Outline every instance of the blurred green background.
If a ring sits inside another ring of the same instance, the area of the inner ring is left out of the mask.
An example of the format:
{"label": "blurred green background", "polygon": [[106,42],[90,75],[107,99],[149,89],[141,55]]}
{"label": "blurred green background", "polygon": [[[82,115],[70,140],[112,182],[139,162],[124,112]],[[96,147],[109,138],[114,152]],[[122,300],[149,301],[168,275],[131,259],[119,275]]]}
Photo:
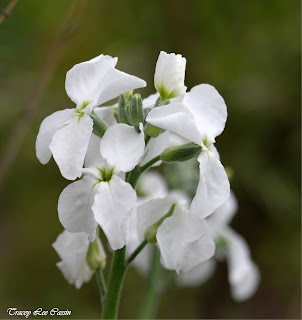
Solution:
{"label": "blurred green background", "polygon": [[[0,226],[0,318],[7,318],[7,308],[16,307],[20,310],[33,310],[38,307],[48,310],[53,307],[72,310],[72,318],[100,318],[100,310],[98,290],[94,279],[79,290],[68,284],[54,264],[60,259],[50,245],[63,229],[57,217],[57,202],[59,194],[68,182],[61,177],[53,160],[46,166],[42,166],[35,157],[35,140],[41,121],[55,111],[73,106],[64,89],[65,74],[75,64],[103,53],[119,57],[117,68],[147,80],[148,87],[139,91],[144,97],[154,92],[153,81],[154,67],[160,50],[179,53],[187,58],[186,83],[188,88],[200,83],[208,83],[214,85],[226,101],[229,115],[225,131],[217,140],[216,145],[220,152],[223,165],[233,167],[232,187],[238,199],[239,209],[232,225],[249,243],[254,261],[260,266],[262,279],[259,289],[253,298],[243,303],[232,302],[230,295],[225,264],[220,264],[213,277],[203,286],[192,289],[179,289],[173,286],[164,294],[158,314],[159,318],[276,318],[282,319],[301,318],[301,290],[300,149],[300,1],[224,0],[133,0],[129,1],[19,0],[7,19],[0,24],[0,92],[1,106],[0,127],[1,203]],[[145,287],[145,280],[132,269],[127,274],[120,312],[121,318],[135,318],[137,307]],[[9,1],[0,0],[0,11],[4,9]]]}

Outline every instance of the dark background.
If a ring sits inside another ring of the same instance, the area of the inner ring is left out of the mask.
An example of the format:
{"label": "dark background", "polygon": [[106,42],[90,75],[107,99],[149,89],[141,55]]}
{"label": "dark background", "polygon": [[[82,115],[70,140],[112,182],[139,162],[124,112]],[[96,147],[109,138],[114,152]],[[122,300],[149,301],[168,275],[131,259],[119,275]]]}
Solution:
{"label": "dark background", "polygon": [[[100,310],[98,290],[94,279],[79,290],[68,284],[54,264],[60,259],[50,245],[63,229],[57,217],[57,198],[68,182],[62,178],[53,160],[46,166],[42,166],[35,157],[35,140],[41,121],[55,111],[73,106],[64,89],[65,74],[76,63],[90,59],[102,53],[120,57],[117,68],[147,80],[148,88],[139,91],[144,97],[154,92],[153,77],[156,60],[160,50],[179,53],[187,58],[186,83],[188,89],[200,83],[208,83],[214,85],[226,101],[229,115],[225,131],[217,140],[216,145],[220,152],[223,164],[233,168],[232,188],[238,198],[239,211],[231,225],[249,242],[253,258],[260,268],[262,280],[256,295],[245,303],[236,303],[231,300],[227,279],[227,270],[224,264],[220,264],[213,278],[201,287],[190,289],[179,289],[173,286],[163,295],[158,318],[278,318],[283,319],[300,318],[301,296],[300,152],[300,1],[227,0],[182,1],[164,0],[143,1],[139,0],[123,1],[19,0],[7,19],[0,24],[0,101],[1,105],[0,126],[0,185],[1,190],[0,239],[0,317],[7,318],[7,308],[16,307],[20,310],[33,310],[38,307],[48,310],[53,307],[72,310],[72,318],[100,318]],[[134,318],[146,282],[133,268],[127,275],[120,313],[121,318]],[[9,1],[0,0],[0,11],[4,9]]]}

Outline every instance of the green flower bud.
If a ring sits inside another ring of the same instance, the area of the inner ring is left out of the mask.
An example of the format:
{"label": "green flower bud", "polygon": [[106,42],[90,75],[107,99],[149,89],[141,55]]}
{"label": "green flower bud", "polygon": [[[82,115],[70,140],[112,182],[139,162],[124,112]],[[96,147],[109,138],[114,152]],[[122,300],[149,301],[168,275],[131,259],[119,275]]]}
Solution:
{"label": "green flower bud", "polygon": [[118,117],[119,123],[122,123],[129,124],[127,117],[127,110],[126,112],[127,105],[131,99],[133,95],[133,91],[129,91],[129,92],[123,94],[119,97],[118,106]]}
{"label": "green flower bud", "polygon": [[162,152],[160,156],[160,160],[167,163],[175,162],[179,162],[188,160],[200,154],[201,150],[202,150],[201,146],[198,145],[192,142],[193,143],[190,143],[174,147],[171,147],[166,149]]}
{"label": "green flower bud", "polygon": [[109,127],[107,123],[98,117],[94,111],[93,110],[91,114],[90,112],[90,116],[93,120],[94,125],[93,126],[93,133],[102,138],[104,134]]}
{"label": "green flower bud", "polygon": [[91,243],[90,244],[87,252],[86,259],[87,263],[91,270],[95,270],[99,267],[102,271],[105,268],[106,264],[106,255],[104,251],[103,246],[97,236],[95,240],[95,241]]}
{"label": "green flower bud", "polygon": [[144,114],[142,100],[140,94],[134,94],[129,103],[129,108],[128,106],[126,107],[130,109],[129,110],[127,109],[128,120],[130,125],[134,126],[138,126],[139,124],[140,123],[144,121]]}
{"label": "green flower bud", "polygon": [[175,202],[171,207],[167,214],[166,214],[155,223],[149,227],[146,231],[144,235],[145,239],[150,243],[156,243],[157,241],[156,237],[157,231],[159,227],[165,219],[171,216],[172,216],[173,213],[176,206]]}

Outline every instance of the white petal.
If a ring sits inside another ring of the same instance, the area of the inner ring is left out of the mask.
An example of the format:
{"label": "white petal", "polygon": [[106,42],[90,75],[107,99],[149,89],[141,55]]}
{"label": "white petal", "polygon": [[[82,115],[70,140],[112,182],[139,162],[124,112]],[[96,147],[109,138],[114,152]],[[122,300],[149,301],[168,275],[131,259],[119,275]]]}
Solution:
{"label": "white petal", "polygon": [[93,167],[102,168],[105,166],[105,161],[102,157],[100,151],[100,145],[101,139],[97,136],[95,134],[91,134],[90,140],[88,146],[85,157],[85,168]]}
{"label": "white petal", "polygon": [[153,108],[156,102],[156,101],[159,97],[159,93],[157,91],[156,93],[149,95],[147,98],[143,99],[143,106],[144,110],[146,108]]}
{"label": "white petal", "polygon": [[94,272],[88,268],[86,260],[86,255],[88,250],[89,244],[87,234],[83,233],[70,233],[66,231],[62,232],[53,244],[54,249],[56,250],[62,260],[57,265],[69,283],[74,283],[78,289],[84,282],[89,281]]}
{"label": "white petal", "polygon": [[172,98],[183,95],[186,90],[184,83],[186,63],[186,59],[179,54],[176,55],[175,53],[168,54],[163,51],[161,51],[157,61],[156,68],[154,76],[154,83],[155,87],[160,94],[165,98]]}
{"label": "white petal", "polygon": [[110,70],[114,69],[118,59],[107,56],[101,55],[88,61],[83,62],[75,65],[67,72],[66,77],[65,85],[66,91],[71,100],[77,104],[80,104],[84,102],[93,102],[96,104],[98,97],[98,93],[96,89],[100,89],[99,86],[101,79],[106,79],[106,76]]}
{"label": "white petal", "polygon": [[212,215],[210,215],[209,220],[212,223],[217,226],[223,226],[229,224],[237,211],[238,207],[237,201],[233,192],[231,191],[230,190],[230,195],[228,199],[219,207],[218,207]]}
{"label": "white petal", "polygon": [[146,118],[146,121],[151,124],[158,127],[178,134],[183,137],[201,145],[202,141],[201,135],[197,129],[193,115],[185,105],[181,103],[176,103],[154,108],[151,110]]}
{"label": "white petal", "polygon": [[128,240],[129,230],[131,213],[135,205],[136,198],[136,194],[130,185],[118,177],[113,175],[109,182],[100,182],[98,185],[92,209],[94,213],[95,219],[103,230],[109,242],[112,249],[115,250],[119,249],[126,245]]}
{"label": "white petal", "polygon": [[102,157],[106,160],[111,167],[115,167],[116,171],[120,171],[127,172],[132,170],[139,162],[144,152],[145,143],[143,130],[141,130],[141,133],[137,133],[134,127],[124,124],[117,124],[109,128],[108,128],[101,140],[100,148]]}
{"label": "white petal", "polygon": [[131,90],[144,87],[146,86],[146,82],[144,80],[120,71],[116,69],[111,68],[107,73],[100,81],[96,90],[99,94],[97,104],[100,105],[112,99],[117,97],[122,94]]}
{"label": "white petal", "polygon": [[[145,276],[146,276],[149,270],[151,263],[152,251],[151,253],[152,245],[148,245],[144,247],[144,248],[134,260],[132,263],[136,268],[139,272],[141,274]],[[137,231],[137,227],[136,214],[132,214],[131,216],[128,243],[126,249],[126,254],[127,258],[132,254],[141,243],[138,236]]]}
{"label": "white petal", "polygon": [[227,115],[227,109],[224,101],[217,91],[213,86],[206,84],[202,84],[196,86],[192,88],[190,92],[185,94],[184,100],[184,104],[189,108],[193,115],[199,131],[201,135],[203,140],[208,137],[211,142],[214,142],[216,137],[221,134],[225,126]]}
{"label": "white petal", "polygon": [[91,207],[94,195],[95,190],[94,186],[95,182],[95,179],[87,175],[78,181],[72,183],[65,188],[59,197],[58,206],[59,219],[62,224],[66,230],[73,233],[78,232],[84,232],[89,234],[90,241],[93,241],[95,237],[97,224],[94,217]]}
{"label": "white petal", "polygon": [[180,287],[195,287],[200,285],[207,281],[213,274],[216,266],[215,260],[214,259],[210,259],[196,266],[187,272],[180,273],[176,279],[177,283]]}
{"label": "white petal", "polygon": [[210,151],[202,151],[198,158],[199,165],[200,171],[200,179],[196,193],[191,205],[190,210],[191,214],[195,215],[195,216],[204,218],[211,214],[228,199],[230,192],[230,187],[227,175],[223,167],[216,154]]}
{"label": "white petal", "polygon": [[260,274],[258,268],[252,260],[250,256],[250,252],[246,242],[242,237],[229,228],[227,228],[224,235],[227,239],[229,247],[227,258],[228,262],[229,274],[229,281],[231,285],[232,294],[233,298],[237,301],[243,301],[250,298],[255,292],[258,287],[260,279]]}
{"label": "white petal", "polygon": [[168,191],[168,187],[164,178],[159,172],[155,171],[148,171],[142,175],[139,181],[139,183],[137,189],[144,199],[162,198],[167,195]]}
{"label": "white petal", "polygon": [[49,147],[58,166],[63,177],[70,180],[75,180],[76,178],[81,176],[85,156],[88,146],[93,127],[93,121],[88,114],[84,114],[81,118],[74,116],[70,122],[56,131]]}
{"label": "white petal", "polygon": [[205,219],[199,219],[181,211],[177,205],[172,216],[165,219],[158,229],[157,234],[157,242],[159,246],[161,254],[163,266],[168,269],[177,271],[177,273],[182,272],[186,272],[201,263],[209,259],[214,255],[215,245],[209,234]]}
{"label": "white petal", "polygon": [[[156,138],[152,138],[146,146],[144,155],[140,163],[141,166],[145,164],[162,153],[164,150],[170,146],[169,133],[170,132],[165,132],[161,134]],[[157,166],[161,164],[161,161],[159,161],[152,165],[152,167]]]}
{"label": "white petal", "polygon": [[138,206],[136,211],[137,217],[137,230],[138,238],[140,242],[144,240],[144,235],[147,229],[156,222],[168,212],[173,204],[177,203],[177,199],[171,196],[166,196],[168,197],[155,199],[145,202]]}
{"label": "white petal", "polygon": [[112,105],[114,106],[110,106],[106,107],[107,106],[99,107],[95,108],[94,111],[98,117],[104,121],[110,126],[111,126],[117,123],[117,121],[115,117],[115,107],[117,107],[117,105]]}
{"label": "white petal", "polygon": [[67,109],[58,111],[47,117],[42,121],[36,141],[36,153],[37,157],[42,164],[48,163],[51,157],[52,153],[50,149],[49,150],[49,145],[56,131],[67,121],[72,118],[75,109]]}

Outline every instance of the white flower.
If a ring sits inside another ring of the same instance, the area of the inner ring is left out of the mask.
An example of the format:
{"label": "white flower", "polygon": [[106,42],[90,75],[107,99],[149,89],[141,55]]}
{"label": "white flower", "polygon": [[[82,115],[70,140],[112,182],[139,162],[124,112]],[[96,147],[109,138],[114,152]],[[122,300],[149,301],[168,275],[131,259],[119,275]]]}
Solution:
{"label": "white flower", "polygon": [[67,109],[56,112],[44,119],[40,127],[36,142],[36,151],[37,157],[42,164],[46,164],[50,159],[52,154],[62,174],[66,179],[73,180],[81,176],[85,155],[93,128],[93,121],[89,115],[94,108],[130,90],[146,86],[146,82],[138,78],[115,69],[117,58],[113,58],[109,56],[101,55],[88,61],[75,65],[72,69],[67,72],[65,86],[67,94],[76,105],[75,109]]}
{"label": "white flower", "polygon": [[[88,282],[91,278],[93,274],[93,272],[89,267],[86,261],[86,257],[89,246],[89,242],[87,234],[83,233],[71,233],[64,231],[58,236],[56,240],[53,244],[53,247],[61,258],[61,261],[57,263],[57,266],[61,271],[68,282],[75,285],[79,289],[84,282]],[[100,245],[101,249],[102,247],[101,243]]]}
{"label": "white flower", "polygon": [[[259,284],[260,276],[258,268],[252,260],[250,256],[250,251],[245,240],[228,226],[237,210],[237,203],[234,195],[231,192],[229,199],[212,214],[207,220],[209,228],[213,237],[217,243],[216,258],[220,260],[221,256],[226,258],[228,265],[228,277],[231,288],[232,298],[237,301],[243,301],[249,299],[255,292]],[[212,275],[215,268],[215,260],[211,258],[211,260],[196,266],[187,273],[183,273],[178,277],[177,282],[180,286],[186,286],[199,285],[208,279]]]}
{"label": "white flower", "polygon": [[145,201],[160,197],[161,198],[167,195],[168,193],[168,187],[166,181],[162,175],[159,172],[155,171],[146,171],[148,172],[144,173],[140,179],[137,189],[138,193],[142,195],[141,197],[142,201]]}
{"label": "white flower", "polygon": [[[137,189],[137,194],[140,195],[137,201],[137,205],[141,204],[155,198],[162,198],[168,195],[168,187],[164,178],[159,172],[155,171],[146,171],[142,176],[139,181]],[[136,268],[142,275],[146,275],[148,273],[151,263],[152,249],[150,245],[148,245],[140,252],[133,262],[133,264]],[[141,241],[138,235],[137,230],[137,215],[132,213],[131,218],[129,236],[128,243],[126,249],[126,256],[129,257],[134,250],[140,245]]]}
{"label": "white flower", "polygon": [[107,129],[101,141],[96,136],[92,136],[91,142],[94,148],[89,148],[86,158],[85,163],[86,168],[83,169],[83,177],[78,181],[72,183],[65,188],[61,194],[59,199],[58,206],[59,218],[65,229],[71,232],[85,232],[89,234],[89,240],[93,241],[95,238],[97,223],[102,228],[113,250],[119,249],[126,245],[128,240],[130,220],[131,213],[137,199],[136,194],[130,184],[121,179],[120,173],[129,172],[139,163],[144,151],[144,136],[143,132],[137,133],[135,129],[125,124],[117,124]]}
{"label": "white flower", "polygon": [[179,103],[173,103],[155,108],[148,114],[146,121],[153,125],[178,134],[181,136],[194,142],[202,147],[202,151],[198,157],[200,172],[200,179],[196,194],[192,202],[191,209],[191,214],[204,218],[211,214],[215,209],[224,203],[229,196],[230,188],[228,179],[225,171],[220,161],[218,152],[214,146],[215,138],[223,131],[227,116],[227,109],[224,101],[215,88],[209,85],[204,84],[193,87],[190,92],[185,94],[183,102]]}
{"label": "white flower", "polygon": [[186,59],[179,54],[171,53],[169,54],[163,51],[161,51],[157,61],[154,77],[154,84],[156,89],[164,100],[173,98],[181,96],[185,93],[186,87],[184,84],[185,73],[186,63]]}
{"label": "white flower", "polygon": [[164,198],[160,198],[145,202],[138,206],[136,214],[137,224],[137,235],[139,242],[143,241],[146,230],[164,216],[170,209],[173,204],[176,204],[173,214],[166,218],[158,228],[156,236],[161,255],[161,263],[166,269],[175,270],[179,273],[187,271],[197,265],[213,256],[215,245],[208,231],[207,225],[205,220],[196,217],[190,214],[175,197],[171,195]]}

